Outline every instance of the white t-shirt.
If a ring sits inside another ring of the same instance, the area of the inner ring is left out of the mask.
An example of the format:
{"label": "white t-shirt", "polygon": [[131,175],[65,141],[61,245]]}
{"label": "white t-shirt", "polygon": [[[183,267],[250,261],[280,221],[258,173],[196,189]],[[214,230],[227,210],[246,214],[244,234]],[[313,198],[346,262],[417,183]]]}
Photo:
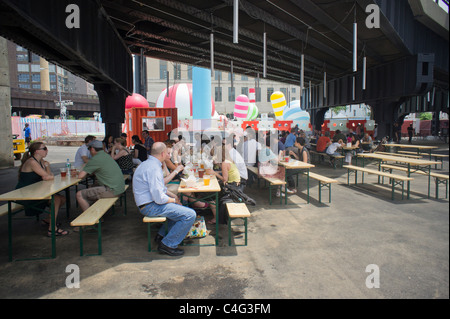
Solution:
{"label": "white t-shirt", "polygon": [[252,166],[256,163],[256,159],[257,151],[261,150],[261,144],[254,139],[250,139],[252,140],[245,141],[243,144],[243,148],[242,153],[243,151],[243,157],[246,164]]}
{"label": "white t-shirt", "polygon": [[233,148],[232,147],[229,151],[229,154],[232,160],[235,164],[239,172],[241,178],[248,180],[248,174],[246,165],[244,160],[237,150]]}
{"label": "white t-shirt", "polygon": [[341,145],[339,143],[335,142],[328,146],[327,150],[326,148],[326,153],[331,155],[334,154]]}
{"label": "white t-shirt", "polygon": [[87,156],[85,157],[91,158],[91,155],[89,150],[86,144],[83,144],[77,151],[75,157],[74,163],[74,167],[76,167],[80,168],[85,164],[83,160],[82,156]]}

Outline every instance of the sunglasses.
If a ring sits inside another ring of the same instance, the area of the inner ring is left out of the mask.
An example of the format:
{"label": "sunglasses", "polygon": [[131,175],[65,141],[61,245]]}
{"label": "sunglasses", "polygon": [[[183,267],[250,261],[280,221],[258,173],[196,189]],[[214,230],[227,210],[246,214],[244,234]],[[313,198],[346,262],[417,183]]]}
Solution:
{"label": "sunglasses", "polygon": [[42,150],[47,151],[48,150],[47,147],[44,147],[37,150]]}

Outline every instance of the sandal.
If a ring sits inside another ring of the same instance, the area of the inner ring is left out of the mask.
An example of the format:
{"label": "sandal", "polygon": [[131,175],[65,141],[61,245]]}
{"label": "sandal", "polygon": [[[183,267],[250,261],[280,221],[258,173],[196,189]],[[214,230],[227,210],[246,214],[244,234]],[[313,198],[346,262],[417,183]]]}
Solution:
{"label": "sandal", "polygon": [[[55,236],[65,236],[69,234],[69,231],[61,229],[62,228],[57,228],[55,232]],[[50,231],[48,231],[47,234],[48,237],[51,237],[52,236],[52,232]]]}

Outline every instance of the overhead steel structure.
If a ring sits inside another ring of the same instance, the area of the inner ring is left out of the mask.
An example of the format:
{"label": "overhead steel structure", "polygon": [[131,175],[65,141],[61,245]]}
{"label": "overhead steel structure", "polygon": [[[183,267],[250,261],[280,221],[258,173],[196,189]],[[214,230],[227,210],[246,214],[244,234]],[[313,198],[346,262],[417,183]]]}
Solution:
{"label": "overhead steel structure", "polygon": [[[335,1],[313,0],[132,0],[90,0],[52,1],[0,0],[0,34],[11,39],[94,83],[100,98],[102,114],[107,123],[116,123],[124,107],[124,96],[132,90],[130,53],[210,68],[212,58],[214,69],[242,74],[299,85],[303,74],[302,106],[309,111],[315,126],[319,126],[328,107],[364,102],[372,106],[381,134],[390,134],[392,121],[402,117],[402,112],[412,110],[413,100],[424,110],[448,112],[448,14],[430,0],[349,0]],[[80,7],[81,21],[80,29],[67,29],[63,23],[68,14],[64,10],[68,4],[76,4]],[[422,97],[433,93],[433,102]],[[354,40],[354,26],[356,22],[357,40]],[[379,12],[369,10],[375,6]]]}

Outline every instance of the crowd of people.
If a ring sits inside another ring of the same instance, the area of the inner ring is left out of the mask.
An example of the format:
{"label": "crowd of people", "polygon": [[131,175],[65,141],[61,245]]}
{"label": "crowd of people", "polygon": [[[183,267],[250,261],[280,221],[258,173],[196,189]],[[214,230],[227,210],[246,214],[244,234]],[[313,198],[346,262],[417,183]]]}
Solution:
{"label": "crowd of people", "polygon": [[[137,135],[133,135],[131,139],[132,145],[127,145],[127,135],[123,133],[120,137],[107,136],[101,141],[94,136],[88,135],[76,153],[73,165],[79,169],[78,178],[83,179],[89,176],[95,176],[95,185],[76,192],[76,199],[83,212],[100,198],[117,197],[125,191],[124,175],[131,175],[134,199],[142,215],[149,216],[165,216],[168,220],[168,227],[160,230],[155,239],[160,252],[173,256],[181,256],[184,252],[178,246],[185,237],[196,218],[198,209],[210,209],[213,217],[206,222],[213,225],[218,220],[223,223],[225,214],[221,210],[224,205],[219,205],[219,216],[216,216],[216,202],[199,200],[194,193],[185,194],[187,199],[182,204],[178,191],[181,179],[188,166],[195,162],[204,167],[205,174],[215,176],[224,190],[234,189],[242,194],[255,182],[255,175],[249,173],[249,167],[257,167],[260,175],[279,178],[287,181],[286,189],[278,190],[276,197],[284,196],[285,192],[292,194],[297,192],[293,175],[300,173],[296,170],[287,170],[277,164],[286,157],[309,163],[310,159],[309,147],[311,142],[317,142],[317,151],[335,154],[345,139],[355,144],[359,143],[354,134],[344,135],[337,131],[332,142],[329,137],[329,132],[325,132],[324,136],[308,136],[296,126],[289,132],[256,132],[248,126],[242,134],[218,135],[207,136],[195,133],[193,143],[188,143],[182,135],[165,141],[154,141],[147,130],[142,132],[142,139]],[[31,143],[28,151],[23,158],[19,173],[19,180],[16,189],[42,180],[49,180],[54,178],[48,163],[45,159],[49,149],[41,142]],[[45,201],[38,201],[25,211],[29,215],[40,214],[49,203]],[[66,200],[61,194],[55,197],[55,216]],[[58,225],[55,235],[62,236],[69,234],[68,230],[61,229]],[[44,219],[42,224],[50,226],[49,219]],[[222,191],[220,197],[226,198],[226,192]],[[51,235],[49,227],[47,235]],[[367,134],[362,137],[367,138]]]}

